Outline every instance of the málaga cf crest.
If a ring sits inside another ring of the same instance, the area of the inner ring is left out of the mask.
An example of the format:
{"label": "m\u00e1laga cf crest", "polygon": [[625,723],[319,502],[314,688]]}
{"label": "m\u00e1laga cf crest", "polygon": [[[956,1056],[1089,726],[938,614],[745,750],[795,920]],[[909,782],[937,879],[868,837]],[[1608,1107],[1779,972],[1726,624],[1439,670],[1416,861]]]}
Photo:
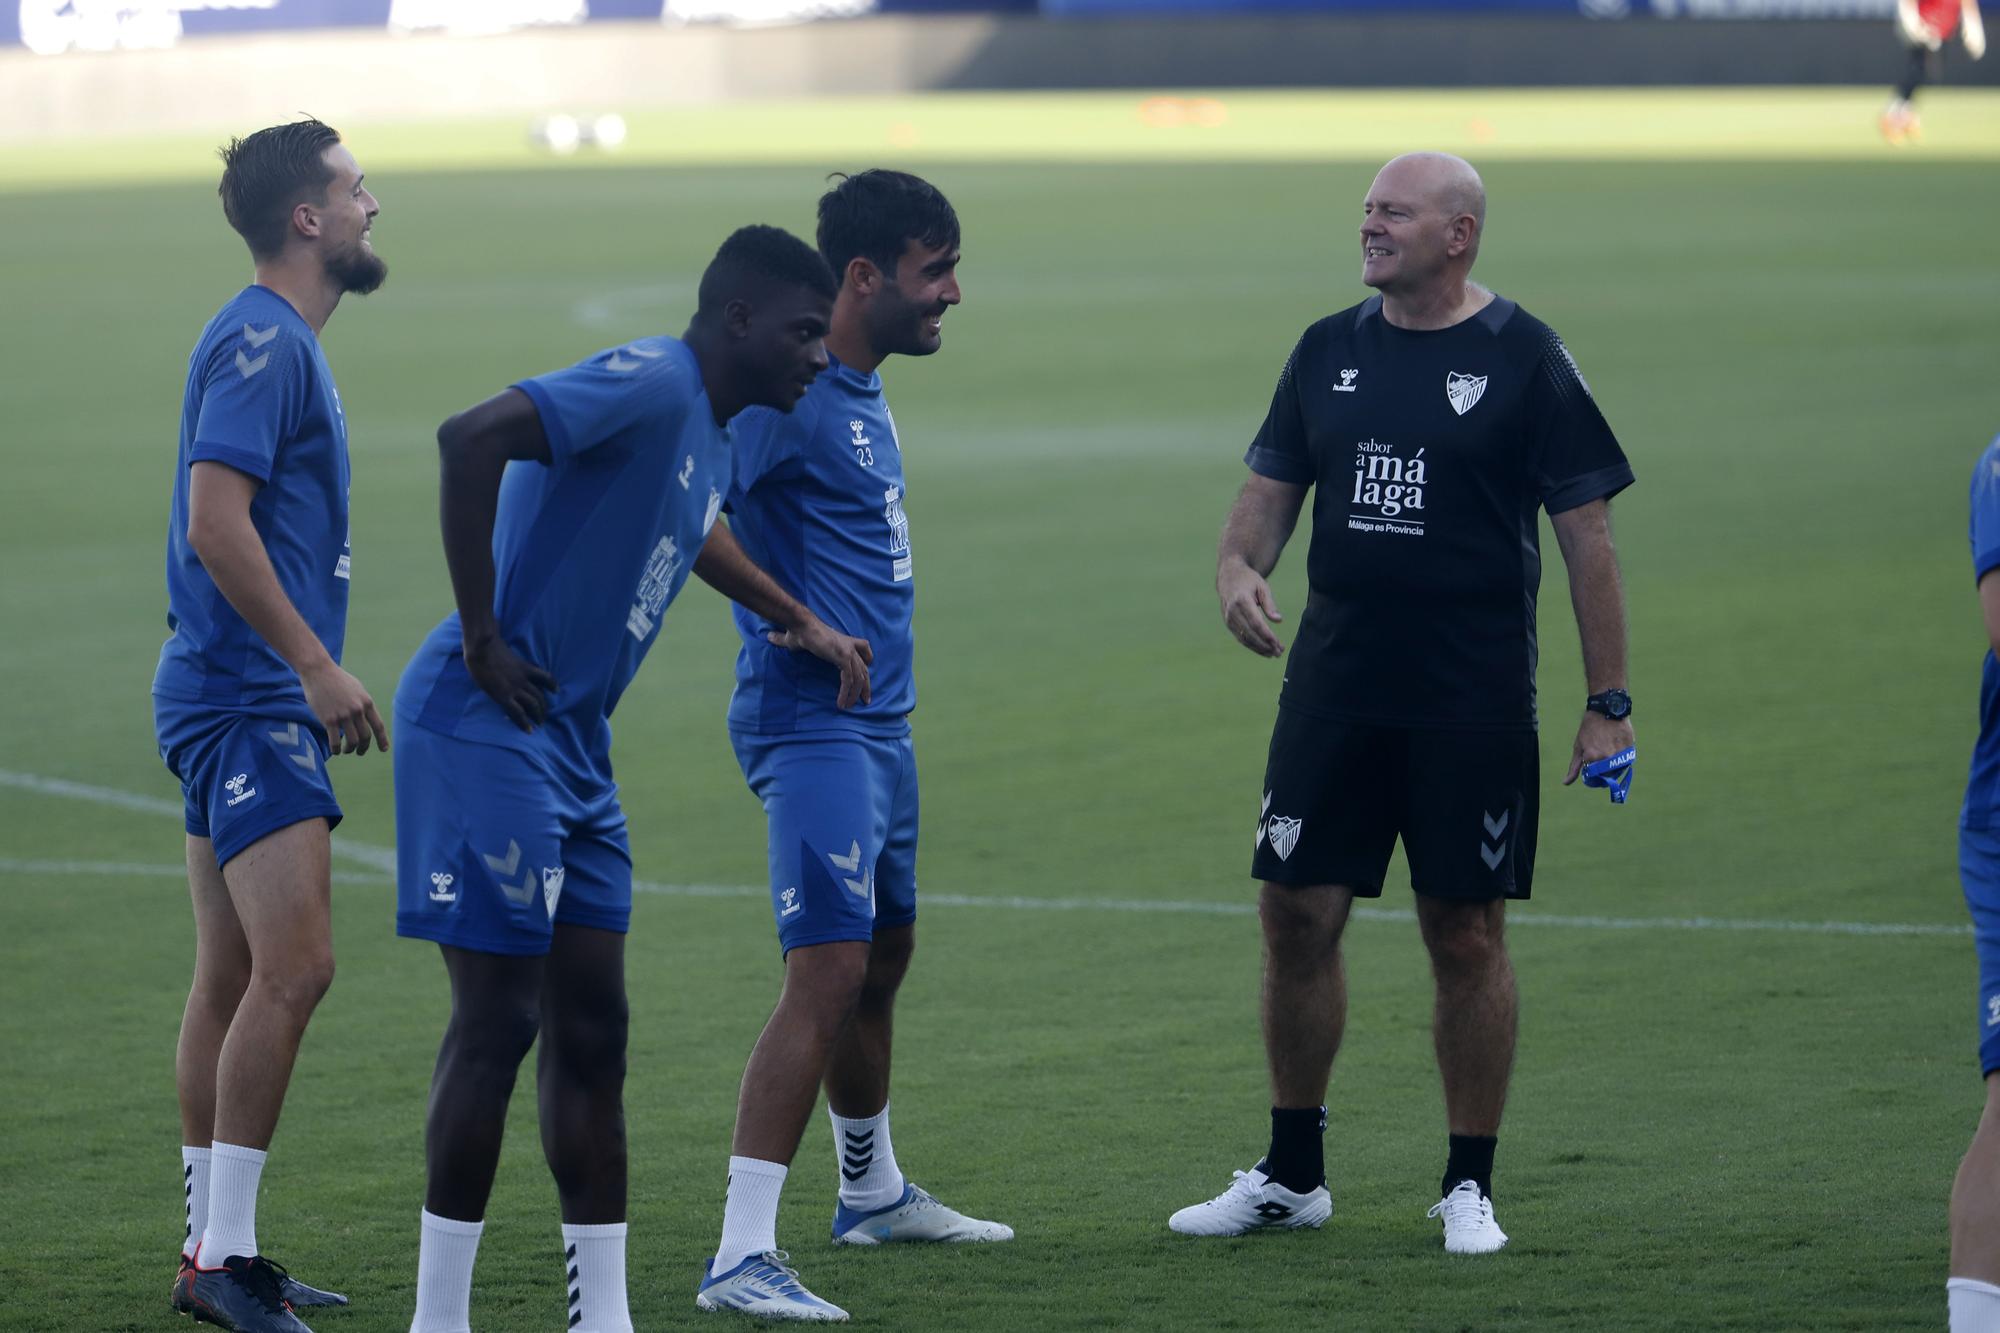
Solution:
{"label": "m\u00e1laga cf crest", "polygon": [[1302,827],[1302,819],[1283,817],[1271,817],[1268,826],[1268,833],[1271,846],[1281,860],[1287,860],[1299,838]]}
{"label": "m\u00e1laga cf crest", "polygon": [[1474,376],[1457,372],[1448,372],[1446,390],[1449,401],[1457,414],[1462,416],[1480,400],[1488,384],[1488,376]]}

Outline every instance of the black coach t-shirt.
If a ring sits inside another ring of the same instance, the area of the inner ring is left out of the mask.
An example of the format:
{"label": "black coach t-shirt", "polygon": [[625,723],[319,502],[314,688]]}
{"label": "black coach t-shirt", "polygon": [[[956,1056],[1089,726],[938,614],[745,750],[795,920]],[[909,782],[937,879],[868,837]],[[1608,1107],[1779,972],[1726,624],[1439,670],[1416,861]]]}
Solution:
{"label": "black coach t-shirt", "polygon": [[1308,571],[1311,595],[1292,647],[1281,702],[1285,707],[1329,717],[1411,726],[1511,729],[1535,726],[1535,612],[1540,573],[1537,508],[1556,513],[1616,494],[1634,480],[1626,458],[1557,333],[1499,296],[1473,317],[1447,329],[1412,332],[1387,322],[1379,295],[1309,327],[1286,363],[1265,422],[1245,458],[1253,471],[1276,480],[1315,487]]}

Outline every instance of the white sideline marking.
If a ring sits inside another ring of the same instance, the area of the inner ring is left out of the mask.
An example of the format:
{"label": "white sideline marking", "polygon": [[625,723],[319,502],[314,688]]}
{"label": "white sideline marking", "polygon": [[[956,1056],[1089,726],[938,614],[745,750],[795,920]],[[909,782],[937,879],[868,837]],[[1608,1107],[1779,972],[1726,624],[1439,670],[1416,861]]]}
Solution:
{"label": "white sideline marking", "polygon": [[[1768,920],[1701,916],[1672,918],[1619,917],[1551,914],[1518,909],[1508,914],[1509,925],[1605,930],[1678,930],[1876,936],[1966,937],[1972,933],[1969,925]],[[1050,912],[1103,911],[1116,913],[1249,916],[1257,911],[1252,903],[1130,899],[1070,898],[924,893],[919,900],[925,905]],[[0,785],[54,796],[158,814],[182,815],[182,803],[81,783],[0,769]],[[183,877],[186,870],[181,865],[0,858],[0,874],[150,876]],[[379,872],[373,876],[336,871],[337,882],[376,883],[394,879],[395,851],[335,836],[333,852]],[[768,890],[760,886],[673,884],[634,880],[635,892],[701,898],[768,898]],[[1413,911],[1357,905],[1350,914],[1361,920],[1410,922]]]}

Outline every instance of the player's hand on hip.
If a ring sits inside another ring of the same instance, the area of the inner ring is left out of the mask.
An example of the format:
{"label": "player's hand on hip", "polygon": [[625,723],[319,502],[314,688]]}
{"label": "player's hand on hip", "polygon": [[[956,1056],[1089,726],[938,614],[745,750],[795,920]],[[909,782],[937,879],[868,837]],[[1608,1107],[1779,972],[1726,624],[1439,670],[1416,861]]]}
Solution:
{"label": "player's hand on hip", "polygon": [[1245,647],[1262,656],[1275,658],[1284,654],[1284,645],[1270,628],[1270,624],[1282,622],[1283,618],[1267,581],[1246,563],[1227,562],[1217,576],[1217,590],[1226,627]]}
{"label": "player's hand on hip", "polygon": [[1634,731],[1629,719],[1613,720],[1593,711],[1586,711],[1575,741],[1572,757],[1562,784],[1566,786],[1575,782],[1585,765],[1623,752],[1634,747]]}
{"label": "player's hand on hip", "polygon": [[469,676],[502,710],[515,725],[525,732],[531,732],[546,719],[550,697],[559,688],[555,678],[546,670],[529,662],[514,651],[498,633],[464,643],[464,659]]}
{"label": "player's hand on hip", "polygon": [[868,668],[872,665],[872,649],[868,641],[839,633],[815,617],[800,627],[770,634],[768,639],[775,645],[790,650],[807,652],[835,667],[841,676],[836,706],[843,711],[857,704],[872,702],[872,685]]}
{"label": "player's hand on hip", "polygon": [[347,753],[365,754],[373,741],[386,751],[389,747],[388,730],[369,693],[357,678],[329,660],[321,668],[301,674],[301,684],[309,707],[327,736],[330,756]]}

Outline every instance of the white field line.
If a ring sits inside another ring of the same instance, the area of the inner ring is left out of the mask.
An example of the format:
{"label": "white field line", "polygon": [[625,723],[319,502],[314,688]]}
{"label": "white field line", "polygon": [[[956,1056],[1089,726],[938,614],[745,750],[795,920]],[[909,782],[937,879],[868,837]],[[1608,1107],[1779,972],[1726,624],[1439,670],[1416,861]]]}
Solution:
{"label": "white field line", "polygon": [[[1622,917],[1552,914],[1517,908],[1507,916],[1510,926],[1545,926],[1595,930],[1679,930],[1869,936],[1967,937],[1972,933],[1969,925],[1774,920],[1718,917]],[[1247,916],[1255,914],[1253,903],[1101,898],[1070,898],[922,893],[923,905],[1042,912],[1101,912],[1174,915]],[[64,780],[0,769],[0,785],[46,795],[156,814],[181,815],[180,802]],[[0,857],[0,875],[75,875],[185,877],[181,865]],[[378,884],[393,881],[395,851],[335,836],[332,851],[352,862],[370,867],[376,874],[335,872],[336,882]],[[671,896],[714,898],[765,898],[769,891],[761,886],[673,884],[634,880],[634,891]],[[1415,918],[1410,910],[1356,906],[1351,915],[1362,920],[1408,922]]]}

